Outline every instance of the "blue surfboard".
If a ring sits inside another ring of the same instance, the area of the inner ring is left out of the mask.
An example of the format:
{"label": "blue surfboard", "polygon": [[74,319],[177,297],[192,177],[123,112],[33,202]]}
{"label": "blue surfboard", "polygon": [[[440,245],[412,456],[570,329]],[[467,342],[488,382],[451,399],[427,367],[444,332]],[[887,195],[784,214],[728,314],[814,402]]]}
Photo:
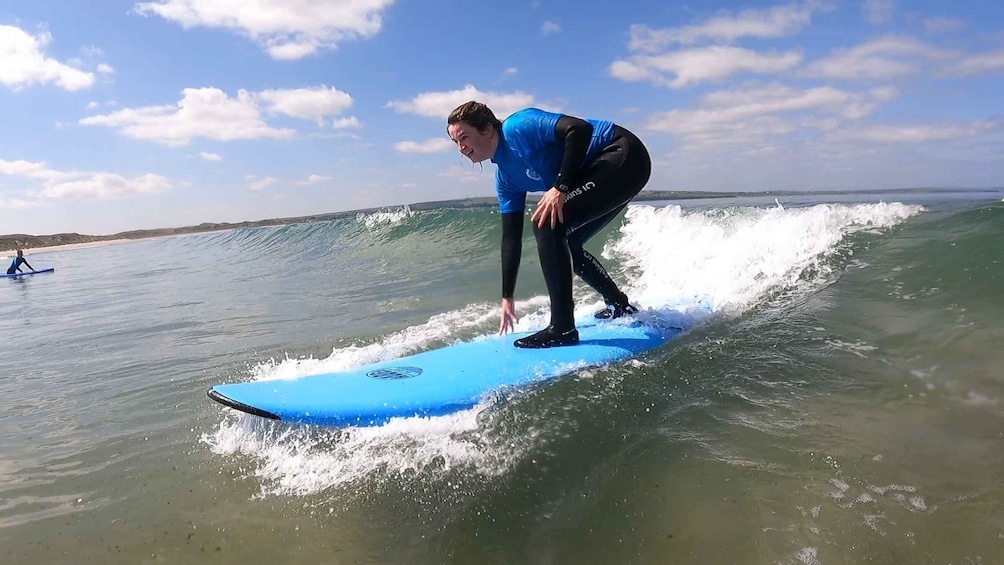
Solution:
{"label": "blue surfboard", "polygon": [[48,268],[35,271],[31,271],[21,272],[9,274],[4,273],[0,273],[0,277],[9,278],[15,278],[38,274],[54,272],[54,268]]}
{"label": "blue surfboard", "polygon": [[509,387],[518,387],[556,377],[584,367],[601,365],[628,358],[664,344],[681,333],[682,329],[653,327],[637,321],[598,321],[579,326],[580,341],[579,345],[541,349],[519,349],[512,344],[515,339],[527,334],[488,337],[340,372],[307,376],[292,380],[275,380],[215,385],[208,392],[209,398],[235,409],[266,418],[291,422],[335,426],[378,426],[396,417],[438,416],[473,407],[488,396]]}

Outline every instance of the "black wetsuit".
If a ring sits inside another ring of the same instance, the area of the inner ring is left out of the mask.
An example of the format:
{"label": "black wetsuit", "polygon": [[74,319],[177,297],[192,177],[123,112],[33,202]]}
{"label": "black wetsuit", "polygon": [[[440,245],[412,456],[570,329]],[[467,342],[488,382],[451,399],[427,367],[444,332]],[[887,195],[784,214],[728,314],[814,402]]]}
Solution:
{"label": "black wetsuit", "polygon": [[[627,304],[628,300],[596,258],[583,248],[584,243],[609,223],[646,184],[651,174],[651,161],[647,149],[634,134],[622,127],[614,125],[607,135],[609,141],[597,148],[592,123],[562,114],[554,124],[554,141],[563,147],[561,166],[550,182],[544,178],[539,180],[566,193],[563,215],[564,221],[552,229],[548,220],[543,228],[534,227],[540,260],[551,303],[551,331],[564,334],[574,328],[574,306],[571,275],[573,271],[600,294],[608,304]],[[521,250],[521,237],[525,215],[523,211],[506,213],[503,209],[502,265],[503,269],[503,297],[513,297]],[[504,123],[500,145],[504,144],[507,130]]]}
{"label": "black wetsuit", "polygon": [[13,274],[20,270],[20,266],[23,264],[27,266],[30,270],[35,271],[27,262],[23,257],[15,257],[10,266],[6,272],[8,274]]}

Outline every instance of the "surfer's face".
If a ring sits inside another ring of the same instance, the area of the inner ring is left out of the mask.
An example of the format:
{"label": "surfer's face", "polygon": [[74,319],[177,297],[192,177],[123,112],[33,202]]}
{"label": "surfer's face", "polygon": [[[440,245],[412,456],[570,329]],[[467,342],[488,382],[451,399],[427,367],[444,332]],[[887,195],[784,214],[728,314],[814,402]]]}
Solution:
{"label": "surfer's face", "polygon": [[459,151],[474,163],[478,163],[490,158],[494,155],[497,146],[498,140],[494,127],[490,125],[486,127],[484,131],[479,131],[473,126],[465,122],[458,122],[448,126],[448,133],[451,139],[457,146]]}

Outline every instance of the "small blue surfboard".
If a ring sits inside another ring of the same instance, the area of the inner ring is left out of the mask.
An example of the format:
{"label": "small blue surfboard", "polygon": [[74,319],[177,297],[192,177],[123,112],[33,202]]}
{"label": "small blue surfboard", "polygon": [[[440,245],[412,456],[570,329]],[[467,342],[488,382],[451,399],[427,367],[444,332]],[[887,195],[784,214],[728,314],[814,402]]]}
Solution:
{"label": "small blue surfboard", "polygon": [[0,273],[0,277],[7,278],[15,278],[38,274],[54,272],[54,268],[48,268],[35,271],[18,272],[10,274]]}
{"label": "small blue surfboard", "polygon": [[679,328],[657,328],[634,321],[599,321],[579,326],[580,341],[579,345],[541,349],[520,349],[511,344],[524,334],[493,336],[340,372],[308,376],[293,380],[275,380],[216,385],[208,391],[209,398],[235,409],[266,418],[292,422],[334,426],[365,426],[380,425],[395,417],[438,416],[473,407],[489,395],[507,387],[517,387],[559,376],[584,367],[601,365],[628,358],[664,344],[681,333]]}

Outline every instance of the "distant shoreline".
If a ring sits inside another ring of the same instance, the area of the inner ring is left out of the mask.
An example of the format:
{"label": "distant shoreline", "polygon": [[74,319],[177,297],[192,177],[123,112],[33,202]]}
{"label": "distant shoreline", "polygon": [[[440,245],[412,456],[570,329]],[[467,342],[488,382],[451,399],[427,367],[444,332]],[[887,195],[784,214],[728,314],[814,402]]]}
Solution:
{"label": "distant shoreline", "polygon": [[[261,227],[326,221],[400,207],[408,206],[411,210],[458,209],[489,207],[498,204],[494,196],[403,204],[296,217],[266,219],[233,223],[204,223],[193,226],[128,231],[109,235],[92,235],[73,233],[63,233],[48,235],[8,234],[0,236],[0,250],[0,254],[13,254],[17,248],[37,251],[58,248],[80,247],[148,238],[202,233],[248,227]],[[850,195],[857,194],[926,193],[981,192],[994,193],[1001,192],[1001,188],[909,188],[882,190],[872,189],[864,190],[724,192],[690,191],[665,191],[643,190],[633,201],[661,201],[703,199],[773,197],[812,195]],[[536,201],[535,195],[530,193],[530,201]]]}

